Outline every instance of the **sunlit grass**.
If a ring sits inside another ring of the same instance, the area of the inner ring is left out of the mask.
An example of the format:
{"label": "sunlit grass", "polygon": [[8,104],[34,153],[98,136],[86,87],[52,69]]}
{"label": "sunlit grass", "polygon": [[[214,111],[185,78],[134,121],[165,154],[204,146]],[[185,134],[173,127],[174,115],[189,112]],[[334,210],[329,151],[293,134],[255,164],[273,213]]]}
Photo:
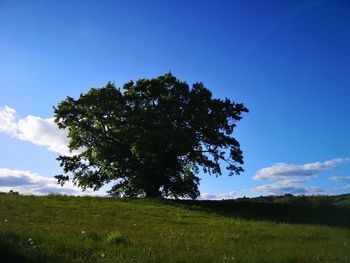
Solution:
{"label": "sunlit grass", "polygon": [[112,232],[107,236],[106,241],[111,244],[122,244],[126,242],[126,240],[123,236],[119,231],[114,231]]}
{"label": "sunlit grass", "polygon": [[[306,223],[302,222],[304,210],[292,205],[290,215],[275,217],[264,211],[268,206],[261,208],[259,204],[220,202],[186,202],[134,200],[119,200],[110,198],[70,197],[51,196],[45,197],[1,195],[0,200],[0,253],[5,262],[350,262],[350,231],[349,210],[334,210],[333,214],[342,213],[342,220],[330,217],[325,221],[307,214]],[[285,206],[271,206],[271,211],[284,211]]]}

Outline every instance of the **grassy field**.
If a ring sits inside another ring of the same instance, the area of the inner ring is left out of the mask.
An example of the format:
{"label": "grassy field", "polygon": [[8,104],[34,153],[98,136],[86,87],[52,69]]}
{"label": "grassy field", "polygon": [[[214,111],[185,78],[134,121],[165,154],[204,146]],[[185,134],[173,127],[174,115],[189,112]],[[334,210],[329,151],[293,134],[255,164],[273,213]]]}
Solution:
{"label": "grassy field", "polygon": [[162,262],[337,262],[350,262],[350,195],[327,197],[269,197],[250,199],[241,199],[233,201],[188,201],[142,200],[123,200],[110,198],[49,196],[41,197],[14,195],[0,195],[0,262]]}

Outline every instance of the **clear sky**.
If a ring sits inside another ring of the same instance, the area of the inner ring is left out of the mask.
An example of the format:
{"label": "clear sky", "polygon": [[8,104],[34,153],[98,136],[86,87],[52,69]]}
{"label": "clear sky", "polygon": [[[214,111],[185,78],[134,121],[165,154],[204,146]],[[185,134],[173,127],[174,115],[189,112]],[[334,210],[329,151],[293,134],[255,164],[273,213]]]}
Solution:
{"label": "clear sky", "polygon": [[178,78],[191,84],[200,81],[213,91],[214,97],[225,98],[244,103],[250,110],[238,124],[234,135],[240,142],[245,157],[244,172],[240,176],[228,177],[226,172],[219,178],[201,175],[201,197],[210,199],[273,194],[338,194],[350,192],[350,1],[224,1],[185,0],[173,1],[52,1],[0,0],[0,191],[16,190],[28,193],[41,193],[54,192],[78,193],[72,184],[60,189],[51,177],[62,171],[55,157],[66,150],[64,132],[56,129],[52,120],[54,106],[68,95],[75,97],[93,87],[100,87],[112,80],[119,86],[129,80],[156,77],[170,71]]}

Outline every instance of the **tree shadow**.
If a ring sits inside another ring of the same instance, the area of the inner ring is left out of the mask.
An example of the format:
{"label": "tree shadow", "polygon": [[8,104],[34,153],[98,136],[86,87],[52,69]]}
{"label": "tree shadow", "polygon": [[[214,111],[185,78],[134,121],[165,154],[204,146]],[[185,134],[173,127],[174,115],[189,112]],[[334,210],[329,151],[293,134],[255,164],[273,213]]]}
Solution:
{"label": "tree shadow", "polygon": [[1,235],[0,238],[0,261],[2,262],[17,263],[38,263],[53,262],[53,261],[47,258],[39,257],[40,256],[35,256],[31,253],[25,254],[18,249],[20,245],[20,237],[17,235],[13,233],[8,233],[5,235]]}
{"label": "tree shadow", "polygon": [[35,261],[21,254],[12,246],[1,241],[0,239],[0,250],[1,260],[2,262],[25,263],[34,263]]}
{"label": "tree shadow", "polygon": [[263,220],[277,222],[281,223],[300,224],[325,225],[337,227],[350,227],[350,207],[334,205],[330,202],[321,202],[319,203],[306,200],[302,201],[298,200],[286,203],[279,203],[273,202],[252,200],[247,198],[247,200],[242,199],[238,200],[206,201],[174,200],[170,200],[166,201],[167,204],[179,206],[192,210],[199,210],[217,214],[224,216],[242,218],[252,220]]}

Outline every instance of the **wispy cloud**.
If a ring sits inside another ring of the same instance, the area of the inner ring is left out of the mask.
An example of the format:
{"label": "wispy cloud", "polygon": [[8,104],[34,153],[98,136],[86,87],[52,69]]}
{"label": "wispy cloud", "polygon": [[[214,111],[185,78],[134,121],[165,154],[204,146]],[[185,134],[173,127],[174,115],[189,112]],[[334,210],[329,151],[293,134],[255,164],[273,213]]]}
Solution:
{"label": "wispy cloud", "polygon": [[45,119],[35,116],[30,115],[24,118],[20,119],[17,118],[15,109],[6,106],[0,109],[0,132],[8,134],[13,137],[21,140],[30,142],[37,145],[45,147],[49,150],[55,152],[66,155],[69,155],[68,142],[69,141],[67,137],[68,133],[66,130],[62,130],[58,128],[54,121],[54,118]]}
{"label": "wispy cloud", "polygon": [[350,181],[350,176],[332,176],[328,178],[331,180],[337,182],[345,182]]}
{"label": "wispy cloud", "polygon": [[235,193],[234,192],[230,192],[228,193],[201,193],[200,197],[197,199],[202,200],[218,200],[229,199],[233,199],[237,197]]}
{"label": "wispy cloud", "polygon": [[256,174],[253,176],[253,180],[281,180],[294,178],[307,179],[317,177],[320,172],[325,170],[329,170],[334,168],[347,161],[349,161],[349,158],[338,158],[323,162],[319,162],[309,163],[301,165],[296,165],[283,163],[279,163],[275,164],[270,167],[268,167],[258,170]]}
{"label": "wispy cloud", "polygon": [[340,191],[345,190],[350,190],[350,185],[346,185],[342,186],[336,189]]}
{"label": "wispy cloud", "polygon": [[259,186],[252,189],[250,190],[253,192],[263,192],[268,194],[277,195],[281,195],[286,193],[295,194],[316,194],[324,192],[324,190],[318,187],[306,187],[304,181],[295,181],[283,180],[272,184]]}
{"label": "wispy cloud", "polygon": [[70,182],[66,183],[63,187],[57,184],[57,180],[53,178],[45,177],[33,172],[29,171],[17,170],[4,168],[0,168],[0,192],[9,192],[10,190],[17,191],[22,194],[27,194],[42,195],[52,193],[56,193],[74,195],[93,195],[102,194],[88,189],[82,193],[82,190],[75,186]]}
{"label": "wispy cloud", "polygon": [[[274,181],[274,183],[258,186],[249,190],[253,192],[261,192],[271,194],[276,194],[278,195],[286,193],[297,194],[315,194],[324,192],[324,190],[319,187],[313,186],[307,186],[307,181],[311,179],[319,176],[322,171],[331,170],[344,163],[350,160],[349,158],[338,158],[334,159],[321,162],[316,162],[299,165],[280,163],[258,170],[252,178],[254,180]],[[336,181],[346,181],[350,177],[340,176],[334,176],[329,179]]]}

